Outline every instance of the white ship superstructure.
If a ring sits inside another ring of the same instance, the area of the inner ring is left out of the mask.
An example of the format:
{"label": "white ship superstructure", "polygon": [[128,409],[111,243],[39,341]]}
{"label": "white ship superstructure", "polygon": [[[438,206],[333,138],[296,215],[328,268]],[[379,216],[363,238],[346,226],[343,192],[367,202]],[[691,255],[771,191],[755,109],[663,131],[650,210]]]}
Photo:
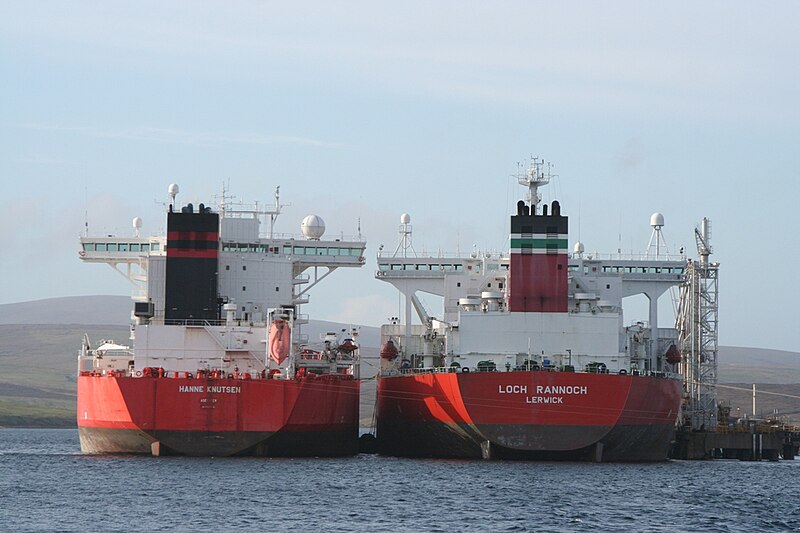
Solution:
{"label": "white ship superstructure", "polygon": [[[206,309],[205,317],[168,319],[166,287],[167,283],[168,242],[172,239],[179,243],[180,235],[140,236],[141,219],[134,219],[135,235],[81,236],[79,258],[85,263],[107,263],[133,283],[135,325],[131,328],[133,347],[116,346],[113,350],[89,350],[87,341],[80,362],[81,371],[115,371],[137,376],[149,368],[184,374],[204,370],[222,375],[270,375],[276,378],[291,378],[300,370],[317,373],[349,373],[358,378],[358,352],[352,349],[357,331],[332,332],[324,339],[309,339],[301,330],[309,318],[300,312],[301,306],[308,302],[308,291],[339,267],[362,267],[366,242],[361,237],[324,239],[325,224],[319,216],[309,214],[301,225],[302,235],[275,234],[273,225],[282,210],[277,187],[274,207],[269,209],[232,204],[223,193],[221,204],[212,212],[219,214],[219,223],[216,249],[216,286],[210,288],[216,309]],[[269,357],[268,327],[275,318],[288,321],[291,329],[290,357],[280,362]],[[188,205],[180,209],[185,213],[212,213],[210,207]],[[175,199],[179,188],[172,184],[169,190],[171,198],[170,210],[179,211]]]}
{"label": "white ship superstructure", "polygon": [[[658,299],[670,289],[682,283],[687,263],[685,254],[670,254],[661,234],[664,218],[656,212],[651,219],[653,237],[646,253],[637,256],[619,254],[602,256],[585,252],[583,244],[577,243],[568,259],[566,312],[510,312],[509,293],[511,254],[474,252],[467,256],[454,254],[437,257],[419,257],[411,247],[410,217],[405,213],[401,219],[400,246],[392,253],[378,253],[376,278],[392,284],[406,297],[405,316],[382,328],[382,343],[390,339],[400,345],[403,356],[392,361],[383,360],[384,373],[393,373],[406,368],[478,368],[479,364],[492,365],[499,370],[515,370],[527,366],[583,369],[590,367],[616,372],[650,373],[672,371],[666,364],[666,353],[678,338],[675,328],[658,328]],[[535,159],[526,176],[520,177],[520,183],[529,187],[529,206],[524,206],[532,215],[542,209],[537,188],[549,181],[543,162]],[[623,298],[644,294],[649,302],[648,320],[625,325],[622,306]],[[422,305],[421,292],[444,298],[441,317],[433,317]],[[567,235],[551,234],[543,238],[541,246],[565,246]],[[511,235],[511,249],[519,242],[536,242],[535,235],[520,233]],[[412,326],[412,307],[420,323]]]}

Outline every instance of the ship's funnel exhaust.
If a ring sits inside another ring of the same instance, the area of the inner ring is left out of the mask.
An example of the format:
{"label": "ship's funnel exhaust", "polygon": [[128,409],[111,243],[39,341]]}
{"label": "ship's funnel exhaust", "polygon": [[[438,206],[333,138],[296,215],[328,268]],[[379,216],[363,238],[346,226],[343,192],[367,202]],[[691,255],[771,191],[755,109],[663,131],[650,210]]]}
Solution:
{"label": "ship's funnel exhaust", "polygon": [[517,205],[517,215],[511,217],[511,240],[510,289],[509,311],[514,312],[568,312],[568,218],[561,215],[559,202],[554,201],[550,207],[545,203],[542,207],[542,214],[531,214],[524,202],[520,201]]}
{"label": "ship's funnel exhaust", "polygon": [[179,212],[168,212],[167,229],[167,250],[165,292],[165,320],[218,320],[220,316],[218,293],[219,215],[204,208],[195,213],[193,205],[189,204]]}

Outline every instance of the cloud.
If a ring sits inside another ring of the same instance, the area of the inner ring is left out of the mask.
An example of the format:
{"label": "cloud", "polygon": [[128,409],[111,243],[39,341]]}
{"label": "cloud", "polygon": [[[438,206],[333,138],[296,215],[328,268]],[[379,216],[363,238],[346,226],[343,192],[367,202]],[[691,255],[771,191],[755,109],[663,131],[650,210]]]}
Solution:
{"label": "cloud", "polygon": [[[633,2],[615,4],[571,5],[512,2],[502,5],[453,2],[427,3],[411,2],[388,9],[381,3],[357,2],[347,10],[339,3],[319,2],[298,6],[256,2],[211,3],[192,5],[153,2],[133,7],[118,3],[10,5],[0,30],[13,45],[37,48],[44,54],[64,54],[63,61],[136,66],[135,70],[174,72],[178,69],[228,81],[245,79],[294,80],[294,85],[324,81],[326,86],[377,87],[390,92],[509,105],[564,106],[584,112],[596,108],[688,116],[712,112],[727,118],[732,109],[762,121],[765,116],[784,118],[788,109],[775,103],[789,99],[799,86],[790,55],[799,43],[793,25],[798,9],[792,4],[769,11],[745,4],[727,11],[712,2],[683,9]],[[259,143],[322,141],[290,137],[257,137]],[[176,142],[168,129],[149,133]],[[246,135],[235,142],[255,142]]]}
{"label": "cloud", "polygon": [[614,155],[613,159],[616,169],[619,173],[632,174],[640,170],[646,158],[645,148],[640,138],[635,137],[627,140],[624,144]]}
{"label": "cloud", "polygon": [[342,144],[304,137],[287,135],[261,135],[249,133],[241,134],[219,134],[170,128],[150,127],[146,126],[126,128],[105,128],[86,126],[71,126],[58,124],[38,123],[26,123],[21,126],[30,130],[72,133],[92,137],[117,140],[127,140],[179,144],[210,146],[228,144],[268,145],[283,144],[290,144],[314,147],[339,148]]}

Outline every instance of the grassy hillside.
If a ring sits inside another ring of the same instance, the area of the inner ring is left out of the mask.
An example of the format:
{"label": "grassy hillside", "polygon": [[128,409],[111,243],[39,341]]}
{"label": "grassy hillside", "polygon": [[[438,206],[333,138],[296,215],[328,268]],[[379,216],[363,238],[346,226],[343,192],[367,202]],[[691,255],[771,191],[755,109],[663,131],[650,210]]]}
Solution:
{"label": "grassy hillside", "polygon": [[77,353],[84,333],[88,333],[94,345],[101,339],[113,339],[123,343],[128,336],[128,328],[123,326],[35,325],[0,325],[0,422],[0,426],[61,427],[75,425]]}
{"label": "grassy hillside", "polygon": [[800,353],[784,351],[742,347],[736,347],[720,346],[718,360],[718,381],[722,383],[752,383],[785,384],[800,383]]}
{"label": "grassy hillside", "polygon": [[81,297],[64,297],[9,304],[0,304],[0,324],[84,324],[88,325],[97,324],[105,324],[125,326],[130,322],[132,303],[130,297],[120,296],[85,296]]}
{"label": "grassy hillside", "polygon": [[[776,412],[781,416],[789,416],[792,423],[800,425],[800,384],[772,384],[756,383],[756,413],[759,418],[765,417]],[[719,401],[724,402],[731,407],[731,416],[737,416],[752,415],[752,383],[731,383],[717,388],[717,396]]]}

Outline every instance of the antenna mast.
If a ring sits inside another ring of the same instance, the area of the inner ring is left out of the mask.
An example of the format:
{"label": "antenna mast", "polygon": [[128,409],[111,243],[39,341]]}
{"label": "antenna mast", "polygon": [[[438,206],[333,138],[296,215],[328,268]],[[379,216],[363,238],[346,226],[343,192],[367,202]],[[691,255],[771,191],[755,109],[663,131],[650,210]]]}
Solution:
{"label": "antenna mast", "polygon": [[553,176],[551,172],[552,164],[543,160],[538,157],[531,156],[531,163],[526,171],[517,173],[518,183],[528,188],[528,193],[526,198],[531,209],[531,214],[538,214],[538,208],[541,201],[541,196],[538,192],[538,188],[547,184]]}

